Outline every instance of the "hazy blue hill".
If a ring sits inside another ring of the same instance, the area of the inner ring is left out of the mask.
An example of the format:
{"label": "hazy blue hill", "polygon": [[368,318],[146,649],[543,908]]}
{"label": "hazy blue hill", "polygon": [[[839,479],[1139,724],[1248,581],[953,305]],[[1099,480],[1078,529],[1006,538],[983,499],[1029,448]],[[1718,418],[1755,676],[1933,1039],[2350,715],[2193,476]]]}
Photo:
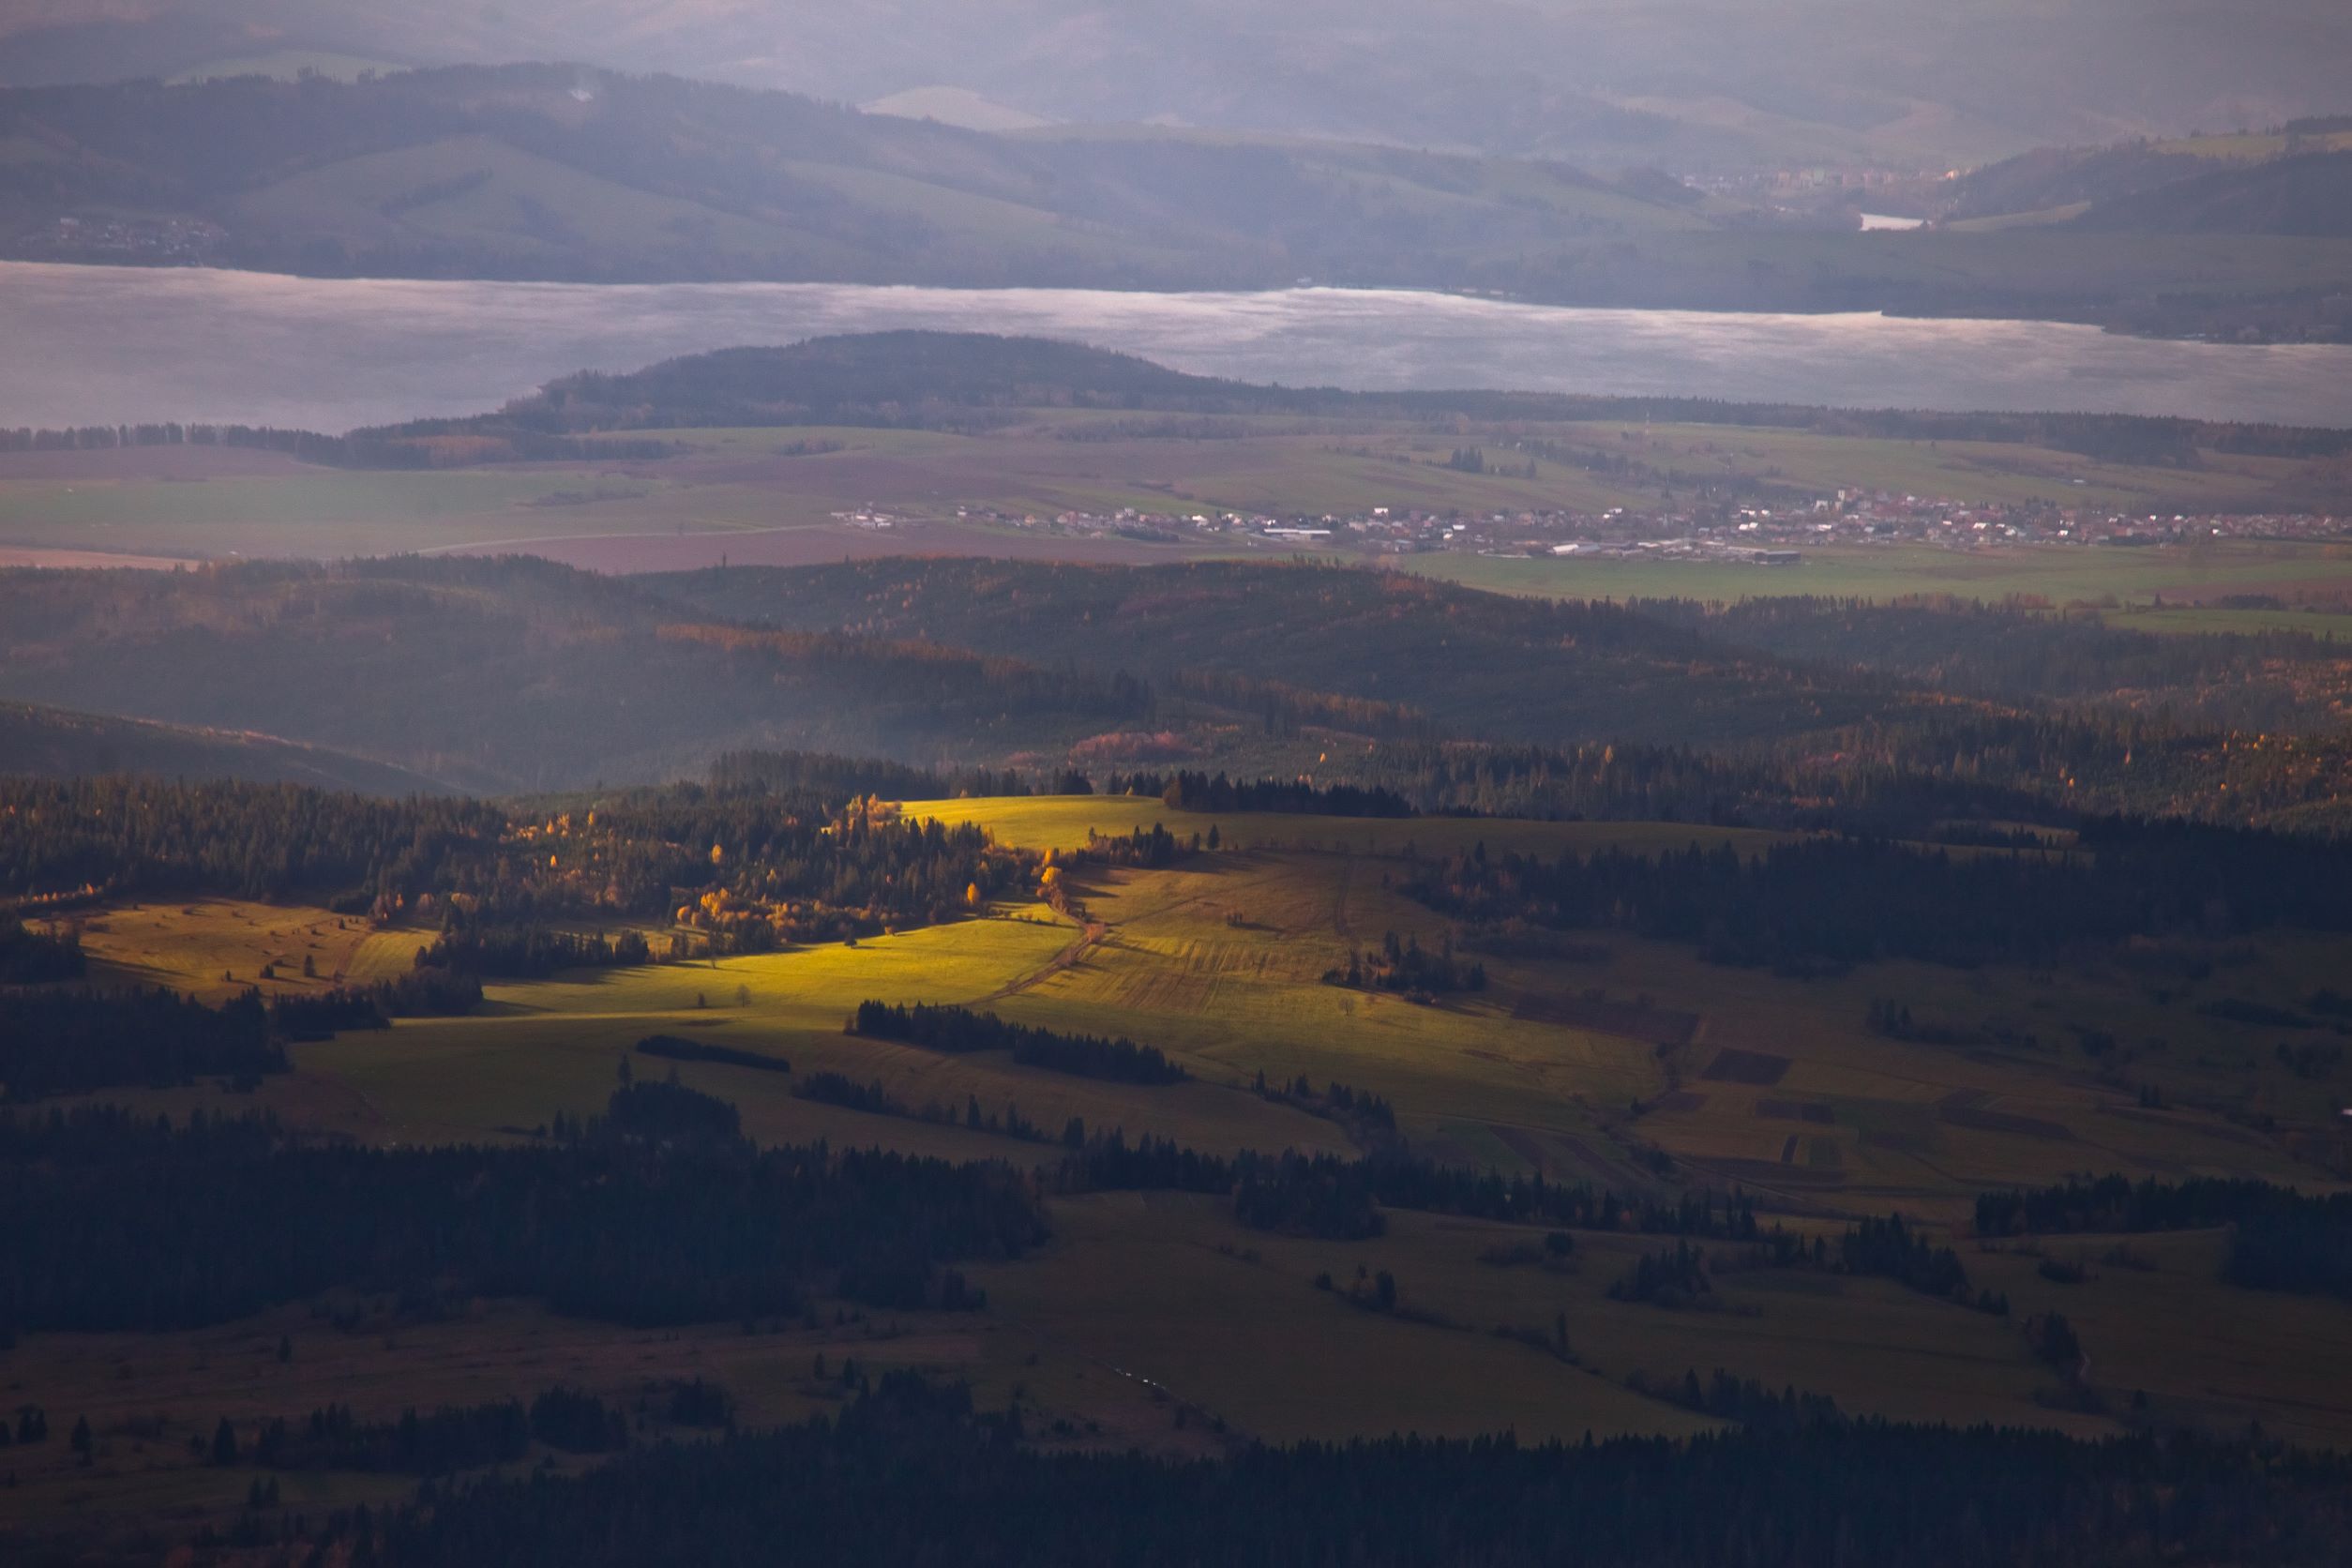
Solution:
{"label": "hazy blue hill", "polygon": [[150,82],[0,92],[0,239],[20,254],[124,260],[120,252],[86,249],[61,219],[157,225],[193,219],[216,227],[173,256],[308,273],[621,279],[738,279],[1187,287],[1288,283],[1301,272],[1366,280],[1448,282],[1472,266],[1568,242],[1705,228],[1686,200],[1659,201],[1564,167],[1330,144],[1097,132],[1013,138],[854,111],[789,94],[543,65],[407,72],[350,83],[244,77],[176,85]]}
{"label": "hazy blue hill", "polygon": [[680,357],[627,374],[583,373],[553,382],[535,396],[515,401],[494,417],[524,428],[553,430],[892,422],[929,411],[1053,407],[1179,407],[1286,401],[1282,393],[1174,371],[1141,358],[1052,339],[917,331],[825,337],[782,347],[748,347]]}
{"label": "hazy blue hill", "polygon": [[229,779],[268,783],[294,783],[375,794],[434,792],[444,788],[438,781],[407,770],[329,750],[259,734],[190,728],[136,719],[73,712],[29,703],[0,701],[0,775],[59,778],[108,774],[138,774],[192,780]]}
{"label": "hazy blue hill", "polygon": [[2081,227],[2114,232],[2269,234],[2318,237],[2352,237],[2352,152],[2301,154],[2246,167],[2223,167],[2095,204],[2074,220]]}
{"label": "hazy blue hill", "polygon": [[943,86],[1061,123],[1163,123],[1678,169],[1857,162],[1940,169],[2051,144],[2255,124],[2344,108],[2352,16],[2335,0],[1950,0],[1950,4],[1711,0],[1296,0],[1280,7],[1225,0],[1106,6],[1098,0],[850,0],[820,7],[777,0],[116,0],[97,19],[87,0],[21,0],[0,16],[0,83],[105,80],[310,53],[422,65],[563,58],[626,69],[656,69],[858,101]]}
{"label": "hazy blue hill", "polygon": [[2135,144],[2121,147],[2037,149],[1969,173],[1957,183],[1949,218],[1964,219],[2032,213],[2133,195],[2209,170],[2210,164],[2192,154]]}
{"label": "hazy blue hill", "polygon": [[1059,745],[1148,718],[1149,695],[1111,675],[1049,673],[1018,660],[850,636],[742,637],[630,584],[530,559],[408,558],[323,566],[258,563],[181,574],[0,572],[0,696],[23,701],[230,731],[254,730],[340,750],[476,792],[569,786],[698,775],[716,754],[749,747],[824,750],[933,761]]}

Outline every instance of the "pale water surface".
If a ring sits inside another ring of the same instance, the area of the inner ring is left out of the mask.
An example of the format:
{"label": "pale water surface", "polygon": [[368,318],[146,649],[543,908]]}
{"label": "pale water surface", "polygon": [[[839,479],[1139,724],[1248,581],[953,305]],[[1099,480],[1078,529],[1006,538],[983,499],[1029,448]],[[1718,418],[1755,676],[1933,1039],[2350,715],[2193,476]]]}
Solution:
{"label": "pale water surface", "polygon": [[1163,294],[1076,290],[963,290],[816,284],[599,285],[313,279],[239,272],[0,264],[0,428],[186,419],[328,429],[483,410],[574,369],[627,369],[679,353],[872,328],[922,327],[1045,334],[1137,353],[1189,371],[1260,381],[1370,389],[1491,387],[1942,409],[2097,411],[2352,426],[2352,347],[2244,347],[2130,339],[2057,324],[1538,307],[1415,292],[1304,289],[1274,293]]}

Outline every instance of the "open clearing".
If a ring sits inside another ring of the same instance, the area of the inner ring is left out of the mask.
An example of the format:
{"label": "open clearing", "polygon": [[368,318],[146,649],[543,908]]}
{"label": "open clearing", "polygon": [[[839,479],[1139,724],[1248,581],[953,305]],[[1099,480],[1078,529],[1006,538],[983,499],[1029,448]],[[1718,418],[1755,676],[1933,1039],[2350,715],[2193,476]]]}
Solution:
{"label": "open clearing", "polygon": [[[986,434],[841,428],[662,431],[685,449],[672,457],[387,473],[309,467],[276,453],[198,447],[0,454],[0,546],[158,559],[526,551],[611,573],[676,570],[718,564],[805,565],[885,554],[958,553],[1021,559],[1143,562],[1274,550],[1257,540],[1182,530],[1174,542],[1053,532],[1058,513],[1345,515],[1376,507],[1473,515],[1657,506],[1656,474],[1773,504],[1854,488],[1997,505],[2042,501],[2135,515],[2352,508],[2327,465],[2209,453],[2195,469],[2107,463],[2073,453],[1983,443],[1899,441],[1782,430],[1610,422],[1535,424],[1470,433],[1506,467],[1517,444],[1568,457],[1536,460],[1537,475],[1460,472],[1447,465],[1463,434],[1413,422],[1261,416],[1208,422],[1101,411],[1035,411]],[[1589,597],[1955,593],[1991,598],[2017,593],[2137,604],[2289,582],[2324,590],[2352,584],[2352,548],[2225,541],[2198,549],[1942,549],[1915,545],[1808,547],[1803,566],[1775,571],[1697,562],[1576,562],[1448,553],[1401,558],[1404,567],[1500,591]],[[958,520],[964,507],[1043,520],[1034,529]],[[835,516],[872,507],[897,516],[890,529],[852,528]]]}

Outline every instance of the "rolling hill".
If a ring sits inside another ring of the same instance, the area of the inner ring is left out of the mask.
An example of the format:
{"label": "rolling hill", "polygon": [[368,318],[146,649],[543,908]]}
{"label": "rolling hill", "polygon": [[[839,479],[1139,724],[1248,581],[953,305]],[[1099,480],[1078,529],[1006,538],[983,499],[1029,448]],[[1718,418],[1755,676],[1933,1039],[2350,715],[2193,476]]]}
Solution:
{"label": "rolling hill", "polygon": [[1157,127],[1064,126],[1005,135],[856,111],[790,94],[546,64],[277,81],[264,76],[0,90],[0,257],[83,263],[224,265],[304,275],[613,282],[748,280],[1172,290],[1273,289],[1299,283],[1476,291],[1587,306],[2021,316],[2164,330],[2321,338],[2344,328],[2334,317],[2273,325],[2270,301],[2334,298],[2352,281],[2352,246],[2332,230],[2233,234],[2166,229],[2120,249],[2104,233],[2058,223],[1995,233],[1857,234],[1853,198],[1832,192],[1796,203],[1707,194],[1651,166],[1606,179],[1565,163]]}
{"label": "rolling hill", "polygon": [[186,725],[268,731],[467,788],[546,789],[695,773],[727,749],[774,745],[931,759],[1061,744],[1148,716],[1150,693],[1115,678],[1060,674],[920,643],[734,634],[624,583],[534,561],[443,558],[315,567],[259,565],[191,574],[0,572],[0,687],[16,699]]}
{"label": "rolling hill", "polygon": [[1446,283],[1467,265],[1571,241],[1705,228],[1680,187],[1644,194],[1558,164],[1496,161],[1366,147],[1076,130],[1037,137],[990,135],[782,94],[549,66],[419,71],[361,81],[234,79],[0,93],[0,228],[16,254],[151,261],[180,257],[307,273],[540,278],[592,281],[729,279],[1174,287],[1286,284],[1301,274]]}
{"label": "rolling hill", "polygon": [[2078,226],[2116,233],[2250,234],[2339,237],[2352,234],[2352,152],[2321,152],[2284,157],[2245,167],[2224,166],[2096,203],[2074,220]]}
{"label": "rolling hill", "polygon": [[61,778],[104,774],[138,774],[190,780],[228,779],[264,783],[291,783],[375,794],[433,793],[444,788],[434,779],[394,766],[257,733],[202,729],[74,712],[21,702],[0,702],[0,775]]}

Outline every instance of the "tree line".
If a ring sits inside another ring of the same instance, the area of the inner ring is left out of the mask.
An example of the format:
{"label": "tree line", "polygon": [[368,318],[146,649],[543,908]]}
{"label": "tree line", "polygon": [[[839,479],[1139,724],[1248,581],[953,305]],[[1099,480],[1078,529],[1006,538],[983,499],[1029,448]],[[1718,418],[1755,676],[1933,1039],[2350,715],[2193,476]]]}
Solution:
{"label": "tree line", "polygon": [[902,820],[861,801],[687,786],[625,792],[579,807],[540,812],[443,796],[387,800],[295,786],[97,776],[66,781],[0,780],[0,892],[160,897],[199,892],[273,899],[317,898],[340,913],[381,919],[421,916],[445,928],[427,949],[427,966],[526,978],[581,964],[639,964],[652,956],[641,935],[563,932],[551,921],[626,917],[691,926],[701,945],[721,951],[764,951],[798,941],[830,941],[951,918],[1029,882],[1035,857],[996,847],[977,826]]}
{"label": "tree line", "polygon": [[37,930],[13,918],[0,917],[0,986],[38,984],[78,978],[84,972],[85,965],[79,932],[69,927],[61,929]]}
{"label": "tree line", "polygon": [[672,1136],[683,1101],[642,1084],[607,1112],[613,1135],[548,1140],[529,1146],[374,1149],[298,1142],[265,1115],[191,1117],[178,1124],[109,1107],[0,1116],[0,1322],[12,1330],[160,1330],[220,1322],[340,1287],[394,1296],[423,1313],[475,1295],[539,1297],[557,1312],[641,1325],[798,1314],[815,1290],[902,1309],[938,1304],[948,1285],[942,1263],[1018,1256],[1045,1236],[1045,1218],[1025,1181],[1007,1168],[808,1145],[757,1149],[739,1139]]}
{"label": "tree line", "polygon": [[248,990],[216,1009],[161,988],[94,992],[79,989],[15,990],[0,988],[0,1091],[10,1103],[112,1087],[170,1087],[218,1075],[247,1083],[290,1069],[271,1016],[257,994]]}
{"label": "tree line", "polygon": [[[1397,1437],[1336,1444],[1253,1445],[1224,1460],[1177,1460],[1096,1451],[1047,1453],[1008,1440],[1003,1418],[975,1415],[968,1393],[894,1372],[839,1416],[702,1444],[642,1447],[590,1475],[490,1480],[406,1509],[337,1514],[319,1547],[398,1565],[596,1568],[658,1559],[729,1567],[773,1561],[780,1539],[812,1560],[909,1565],[956,1560],[1047,1564],[1316,1561],[1342,1568],[1555,1562],[1595,1568],[1745,1568],[1757,1563],[1871,1563],[1894,1568],[2013,1568],[2020,1563],[2217,1560],[2282,1565],[2329,1561],[2352,1537],[2352,1471],[2339,1455],[2299,1453],[2257,1440],[2141,1434],[2086,1440],[2045,1430],[1829,1421],[1816,1407],[1680,1441],[1635,1437],[1575,1444]],[[1726,1406],[1759,1411],[1763,1397],[1741,1389]]]}
{"label": "tree line", "polygon": [[2194,1178],[2172,1183],[2111,1175],[2095,1179],[2076,1178],[2050,1186],[1980,1194],[1975,1205],[1975,1229],[1987,1237],[2079,1232],[2137,1232],[2230,1228],[2222,1277],[2244,1288],[2352,1297],[2352,1194],[2307,1195],[2283,1185],[2254,1179]]}
{"label": "tree line", "polygon": [[1166,1085],[1184,1081],[1190,1075],[1157,1048],[1141,1046],[1128,1039],[1073,1034],[1012,1022],[958,1006],[895,1005],[870,1000],[860,1003],[850,1022],[849,1033],[897,1041],[953,1054],[1003,1049],[1018,1063],[1084,1077],[1147,1085]]}
{"label": "tree line", "polygon": [[1413,807],[1401,796],[1380,786],[1362,787],[1347,783],[1318,785],[1307,780],[1234,779],[1222,771],[1213,776],[1201,772],[1181,771],[1168,775],[1147,773],[1108,776],[1102,793],[1158,798],[1170,809],[1199,812],[1302,814],[1354,818],[1401,818],[1415,815]]}
{"label": "tree line", "polygon": [[1617,928],[1696,946],[1711,961],[1803,972],[1897,957],[1963,966],[1998,962],[2046,963],[2071,950],[2141,936],[2237,934],[2278,927],[2340,931],[2352,925],[2352,846],[2299,841],[2254,831],[2112,821],[2086,826],[2075,852],[1998,852],[1956,854],[1869,838],[1822,838],[1776,844],[1751,855],[1726,845],[1641,854],[1611,848],[1548,858],[1512,852],[1489,857],[1483,845],[1421,867],[1401,885],[1407,894],[1456,919],[1499,924],[1514,920],[1560,928]]}

